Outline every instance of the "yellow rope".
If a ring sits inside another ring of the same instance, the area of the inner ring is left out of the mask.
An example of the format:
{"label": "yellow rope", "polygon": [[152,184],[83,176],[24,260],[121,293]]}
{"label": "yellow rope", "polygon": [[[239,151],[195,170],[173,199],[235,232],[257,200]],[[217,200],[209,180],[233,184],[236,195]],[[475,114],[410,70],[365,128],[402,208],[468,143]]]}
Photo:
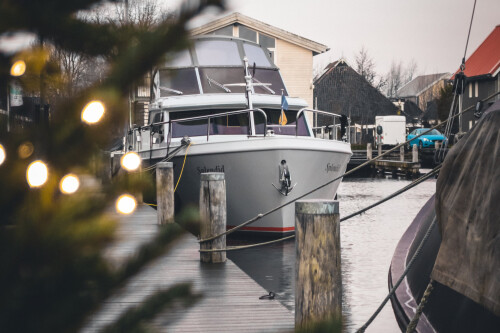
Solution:
{"label": "yellow rope", "polygon": [[182,167],[178,180],[174,189],[174,193],[175,192],[177,188],[183,173],[184,168],[187,156],[188,151],[192,143],[193,142],[191,142],[186,149],[186,151]]}
{"label": "yellow rope", "polygon": [[157,207],[157,205],[155,204],[147,203],[143,203],[150,206]]}

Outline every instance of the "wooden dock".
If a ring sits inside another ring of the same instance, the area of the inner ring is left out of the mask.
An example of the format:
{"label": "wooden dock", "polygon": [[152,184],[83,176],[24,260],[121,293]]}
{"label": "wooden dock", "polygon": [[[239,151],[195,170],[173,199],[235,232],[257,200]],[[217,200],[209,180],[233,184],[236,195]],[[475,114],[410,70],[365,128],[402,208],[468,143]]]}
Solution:
{"label": "wooden dock", "polygon": [[[127,309],[139,303],[159,288],[167,288],[178,282],[191,282],[195,293],[203,294],[202,298],[189,307],[178,306],[160,313],[152,322],[152,326],[161,332],[291,332],[294,328],[294,314],[287,309],[277,300],[259,300],[260,296],[268,293],[230,260],[223,264],[204,264],[200,262],[199,245],[195,237],[190,234],[185,234],[174,245],[172,250],[149,265],[118,293],[104,303],[100,311],[89,320],[82,332],[96,332],[116,319]],[[151,239],[157,230],[157,216],[155,210],[148,206],[140,206],[136,212],[128,217],[121,217],[117,234],[119,240],[108,249],[106,256],[117,264],[132,254],[140,244]]]}

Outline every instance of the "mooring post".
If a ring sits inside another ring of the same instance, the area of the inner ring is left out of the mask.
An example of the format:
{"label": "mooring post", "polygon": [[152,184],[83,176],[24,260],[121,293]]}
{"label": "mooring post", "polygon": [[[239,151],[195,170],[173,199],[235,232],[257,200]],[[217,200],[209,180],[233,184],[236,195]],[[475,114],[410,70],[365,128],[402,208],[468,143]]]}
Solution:
{"label": "mooring post", "polygon": [[341,269],[340,234],[339,201],[308,200],[296,201],[295,208],[295,248],[296,252],[295,275],[295,328],[309,328],[314,322],[331,317],[341,318],[342,292]]}
{"label": "mooring post", "polygon": [[158,224],[160,225],[174,222],[174,191],[173,184],[174,180],[173,167],[173,162],[161,162],[156,165],[156,176],[157,208]]}
{"label": "mooring post", "polygon": [[372,145],[373,144],[369,143],[367,145],[367,160],[371,160],[373,156],[373,150]]}
{"label": "mooring post", "polygon": [[418,151],[418,149],[417,144],[414,144],[412,148],[412,162],[419,162]]}
{"label": "mooring post", "polygon": [[[199,200],[201,222],[200,231],[201,240],[215,236],[226,231],[226,190],[225,177],[224,173],[202,173],[200,187],[200,202]],[[207,263],[222,263],[226,261],[226,251],[217,251],[208,253],[200,252],[200,261]],[[215,250],[226,249],[226,236],[224,235],[213,240],[200,243],[200,249]]]}
{"label": "mooring post", "polygon": [[400,149],[400,160],[402,163],[405,159],[405,150],[404,146],[401,146]]}
{"label": "mooring post", "polygon": [[379,157],[382,153],[382,144],[379,143],[378,146],[378,155]]}

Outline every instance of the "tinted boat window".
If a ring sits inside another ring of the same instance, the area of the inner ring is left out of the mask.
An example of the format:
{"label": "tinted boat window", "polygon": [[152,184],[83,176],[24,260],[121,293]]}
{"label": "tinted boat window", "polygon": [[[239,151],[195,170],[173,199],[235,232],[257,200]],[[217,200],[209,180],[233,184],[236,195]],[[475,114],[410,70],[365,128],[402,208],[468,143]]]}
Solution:
{"label": "tinted boat window", "polygon": [[[296,135],[296,127],[297,121],[296,117],[297,115],[297,111],[284,111],[285,115],[285,125],[280,125],[281,110],[277,109],[262,109],[265,111],[267,118],[267,129],[274,131],[275,135]],[[259,112],[255,112],[254,117],[256,129],[256,134],[264,134],[264,118]],[[299,136],[310,136],[309,131],[306,125],[305,121],[304,114],[302,114],[298,121],[298,127],[297,131]]]}
{"label": "tinted boat window", "polygon": [[195,70],[194,68],[184,68],[180,69],[161,70],[159,71],[160,79],[160,96],[163,97],[174,96],[181,95],[177,93],[168,89],[176,90],[180,92],[184,95],[195,94],[199,94],[199,88]]}
{"label": "tinted boat window", "polygon": [[184,50],[175,54],[165,63],[165,67],[187,67],[192,66],[192,63],[190,54],[188,50]]}
{"label": "tinted boat window", "polygon": [[197,41],[195,44],[195,48],[198,60],[199,66],[235,66],[242,65],[236,42],[229,40],[228,41],[222,40],[214,40],[210,41]]}
{"label": "tinted boat window", "polygon": [[[248,113],[244,113],[236,115],[214,117],[210,119],[210,135],[247,135],[249,132],[249,124]],[[199,120],[194,120],[178,122],[174,122],[172,125],[172,137],[176,138],[186,136],[206,136],[207,134],[208,119],[201,119]],[[228,112],[231,110],[198,110],[200,111],[177,112],[170,112],[170,118],[171,120],[210,115],[215,115],[221,113]]]}
{"label": "tinted boat window", "polygon": [[271,65],[264,51],[261,47],[245,43],[243,43],[244,50],[247,57],[248,58],[249,66],[253,66],[254,62],[257,66],[264,67],[271,67]]}
{"label": "tinted boat window", "polygon": [[[276,69],[265,69],[257,68],[255,72],[254,78],[263,83],[272,83],[269,87],[274,91],[276,95],[281,95],[281,91],[283,90],[285,96],[289,96],[288,95],[278,70]],[[255,87],[255,92],[259,94],[272,94],[268,90],[262,87]]]}
{"label": "tinted boat window", "polygon": [[[204,93],[227,93],[224,89],[218,86],[217,83],[221,85],[228,84],[241,83],[245,83],[244,78],[244,70],[242,66],[237,68],[200,68],[199,70],[202,87]],[[245,93],[245,87],[244,85],[240,87],[234,86],[226,87],[233,93]],[[210,81],[209,78],[217,82]]]}

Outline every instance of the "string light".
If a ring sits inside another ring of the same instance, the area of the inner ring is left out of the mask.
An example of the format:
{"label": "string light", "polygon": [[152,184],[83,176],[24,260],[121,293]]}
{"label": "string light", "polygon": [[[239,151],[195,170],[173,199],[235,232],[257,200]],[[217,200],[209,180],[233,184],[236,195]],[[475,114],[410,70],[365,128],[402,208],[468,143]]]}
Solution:
{"label": "string light", "polygon": [[0,166],[5,161],[6,157],[6,153],[4,148],[3,145],[0,144]]}
{"label": "string light", "polygon": [[75,193],[78,189],[80,185],[80,184],[79,180],[77,176],[73,174],[67,174],[62,178],[60,182],[59,187],[62,193],[67,194],[71,194]]}
{"label": "string light", "polygon": [[27,178],[28,184],[32,187],[39,187],[43,185],[47,181],[48,177],[48,169],[46,165],[46,164],[39,160],[32,162],[28,167],[26,176]]}
{"label": "string light", "polygon": [[124,194],[119,197],[116,202],[116,211],[122,214],[130,214],[136,209],[137,203],[134,197],[130,195],[126,194]]}
{"label": "string light", "polygon": [[135,152],[129,152],[122,156],[121,161],[121,166],[126,169],[126,170],[131,171],[138,169],[141,163],[141,159],[139,155]]}
{"label": "string light", "polygon": [[90,101],[84,108],[81,115],[81,119],[85,122],[89,124],[93,124],[99,122],[103,115],[105,110],[104,105],[99,101]]}
{"label": "string light", "polygon": [[11,68],[10,73],[13,76],[21,76],[25,73],[26,67],[26,65],[24,61],[22,60],[18,60],[13,64]]}

